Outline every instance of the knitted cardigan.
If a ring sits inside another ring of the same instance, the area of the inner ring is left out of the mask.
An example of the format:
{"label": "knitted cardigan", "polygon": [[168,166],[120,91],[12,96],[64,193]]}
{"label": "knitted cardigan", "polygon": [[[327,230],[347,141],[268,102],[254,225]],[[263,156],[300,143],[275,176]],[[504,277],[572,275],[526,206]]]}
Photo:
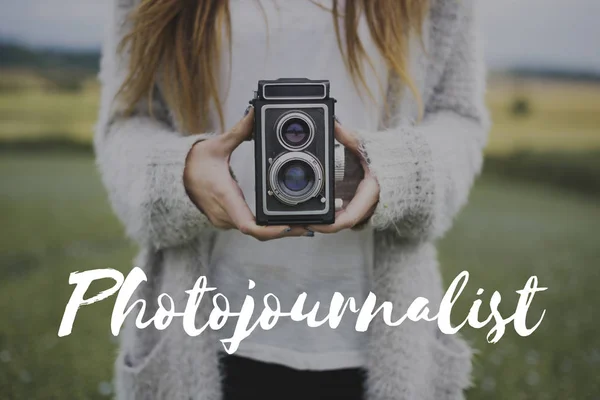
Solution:
{"label": "knitted cardigan", "polygon": [[[371,221],[376,231],[371,289],[379,300],[393,303],[395,319],[404,314],[412,301],[419,296],[429,298],[434,311],[444,292],[433,242],[447,231],[457,213],[466,202],[472,184],[482,165],[482,150],[486,142],[488,121],[483,99],[485,78],[475,21],[475,0],[430,0],[431,7],[423,29],[423,40],[413,40],[410,52],[410,72],[424,103],[424,117],[419,119],[419,106],[397,77],[391,76],[387,99],[393,111],[377,132],[359,132],[370,167],[380,184],[380,200]],[[186,292],[200,276],[208,275],[210,253],[216,231],[186,195],[182,179],[186,156],[192,145],[208,134],[184,135],[178,133],[178,125],[161,100],[158,87],[152,118],[145,103],[132,116],[124,117],[114,99],[127,71],[128,54],[117,55],[117,44],[129,27],[125,17],[138,0],[113,0],[113,13],[104,46],[100,77],[103,87],[99,122],[95,138],[97,163],[114,211],[123,223],[127,233],[142,248],[134,264],[142,269],[149,278],[136,292],[133,298],[147,300],[146,319],[154,313],[159,293],[167,293],[174,299],[176,310],[183,311],[187,298]],[[367,400],[432,400],[463,399],[463,390],[470,385],[471,349],[458,335],[443,335],[434,322],[408,322],[390,328],[377,316],[369,328],[366,393]],[[221,398],[220,344],[218,332],[208,330],[196,337],[188,336],[176,319],[164,332],[151,327],[141,330],[134,326],[134,317],[129,317],[121,333],[120,350],[115,369],[117,400],[217,400]],[[198,310],[196,326],[204,325],[212,308],[212,301],[204,298]]]}

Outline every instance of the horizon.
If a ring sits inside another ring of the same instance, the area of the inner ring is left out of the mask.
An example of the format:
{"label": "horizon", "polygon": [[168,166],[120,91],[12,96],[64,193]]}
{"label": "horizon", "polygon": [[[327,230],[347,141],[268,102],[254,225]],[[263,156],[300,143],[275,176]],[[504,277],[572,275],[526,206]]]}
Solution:
{"label": "horizon", "polygon": [[[593,68],[561,66],[559,65],[517,63],[513,65],[506,65],[501,67],[488,65],[488,69],[490,73],[508,73],[525,74],[532,73],[538,75],[550,74],[559,75],[563,74],[567,76],[584,76],[589,75],[595,78],[600,78],[600,68],[595,69]],[[101,45],[84,47],[72,46],[50,45],[32,45],[20,40],[0,35],[0,46],[5,45],[14,46],[36,52],[43,52],[43,51],[73,54],[94,54],[101,55]]]}

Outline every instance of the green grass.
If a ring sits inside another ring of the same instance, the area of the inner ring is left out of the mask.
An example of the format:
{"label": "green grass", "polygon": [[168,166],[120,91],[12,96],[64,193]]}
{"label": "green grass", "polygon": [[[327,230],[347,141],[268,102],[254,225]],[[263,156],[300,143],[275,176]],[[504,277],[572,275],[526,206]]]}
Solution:
{"label": "green grass", "polygon": [[0,71],[0,88],[11,82],[19,82],[19,88],[8,90],[0,90],[0,139],[4,141],[64,138],[80,142],[90,142],[91,140],[99,106],[99,87],[95,80],[91,78],[84,82],[81,89],[73,91],[61,90],[37,75],[26,71]]}
{"label": "green grass", "polygon": [[540,286],[548,287],[548,291],[537,293],[530,310],[530,326],[537,322],[542,309],[547,310],[543,323],[531,337],[519,338],[510,327],[505,336],[496,346],[485,342],[486,329],[478,331],[468,328],[464,331],[481,353],[476,359],[475,373],[480,385],[470,393],[469,399],[594,399],[600,394],[600,323],[596,318],[600,301],[597,285],[600,280],[600,242],[597,228],[600,221],[600,210],[597,198],[585,197],[535,184],[523,183],[487,176],[477,184],[468,207],[456,222],[453,230],[441,243],[440,252],[447,283],[462,269],[471,273],[468,292],[459,304],[465,311],[476,297],[475,292],[480,287],[486,289],[482,299],[488,300],[494,290],[498,290],[503,298],[505,316],[513,314],[517,296],[515,291],[521,288],[531,275],[538,276]]}
{"label": "green grass", "polygon": [[[517,337],[510,327],[501,342],[493,346],[485,342],[486,330],[465,329],[464,334],[481,351],[474,364],[478,387],[469,392],[469,399],[595,399],[600,392],[600,323],[595,319],[600,298],[597,285],[600,280],[600,251],[598,231],[600,212],[596,199],[554,189],[487,176],[476,185],[470,204],[457,221],[453,230],[440,246],[440,256],[447,283],[463,269],[471,272],[471,280],[456,312],[456,319],[465,314],[477,288],[485,288],[484,299],[497,289],[503,296],[503,310],[508,316],[514,309],[516,291],[523,286],[528,277],[535,274],[549,291],[537,294],[530,310],[533,318],[543,309],[547,309],[546,317],[538,331],[528,338]],[[0,399],[106,399],[102,392],[111,380],[115,349],[109,333],[111,300],[80,309],[71,337],[57,338],[58,326],[72,289],[67,282],[72,271],[109,267],[127,271],[135,250],[122,237],[122,230],[109,208],[91,158],[87,156],[27,154],[0,155],[0,278]]]}
{"label": "green grass", "polygon": [[[530,79],[499,77],[490,80],[487,100],[494,124],[490,136],[487,152],[495,155],[523,151],[549,152],[564,151],[577,152],[600,148],[600,83],[579,83]],[[88,77],[79,91],[65,91],[49,78],[29,70],[0,69],[0,141],[64,138],[81,142],[90,142],[98,110],[99,86],[94,77]],[[516,117],[511,112],[511,105],[519,98],[527,99],[531,112],[525,116]]]}
{"label": "green grass", "polygon": [[[580,152],[600,148],[600,84],[553,81],[537,79],[502,78],[490,80],[487,101],[493,122],[487,152],[493,154],[505,154],[518,151],[555,152],[559,151]],[[526,100],[530,110],[527,115],[515,116],[511,111],[513,104],[518,99]]]}
{"label": "green grass", "polygon": [[0,220],[3,228],[0,239],[0,313],[2,320],[0,327],[0,399],[102,399],[98,389],[101,382],[110,382],[112,378],[112,365],[115,355],[109,336],[109,302],[92,305],[78,315],[72,336],[59,339],[57,335],[58,326],[72,289],[68,284],[69,274],[74,271],[108,267],[127,269],[134,249],[121,239],[122,233],[109,208],[90,157],[56,156],[1,156],[0,161]]}
{"label": "green grass", "polygon": [[525,182],[531,182],[542,183],[600,198],[600,150],[596,149],[592,151],[582,152],[520,152],[506,155],[488,155],[485,164],[486,171]]}

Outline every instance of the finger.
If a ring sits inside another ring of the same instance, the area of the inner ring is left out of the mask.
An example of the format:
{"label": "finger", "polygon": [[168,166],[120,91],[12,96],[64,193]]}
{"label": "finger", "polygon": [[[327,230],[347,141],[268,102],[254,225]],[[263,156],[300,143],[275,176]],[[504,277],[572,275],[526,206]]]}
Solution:
{"label": "finger", "polygon": [[232,153],[240,144],[249,139],[252,135],[254,124],[254,109],[252,106],[247,115],[240,120],[237,124],[221,137],[223,148],[228,154]]}
{"label": "finger", "polygon": [[360,142],[357,136],[352,132],[344,127],[336,121],[335,126],[334,133],[335,137],[343,146],[351,151],[356,154],[360,154]]}
{"label": "finger", "polygon": [[283,237],[296,237],[312,235],[309,230],[302,226],[291,226],[289,232],[285,233]]}
{"label": "finger", "polygon": [[206,216],[209,221],[215,228],[224,230],[229,229],[233,227],[229,218],[218,202],[217,196],[212,195],[210,201],[208,201],[201,211]]}
{"label": "finger", "polygon": [[316,232],[323,233],[336,233],[344,229],[352,228],[370,216],[372,208],[377,204],[379,193],[379,188],[377,183],[373,178],[368,178],[361,182],[354,197],[345,209],[336,215],[335,223],[331,225],[319,225],[309,226],[308,228]]}
{"label": "finger", "polygon": [[211,215],[214,220],[213,225],[218,228],[225,230],[236,229],[235,225],[227,213],[220,204],[217,204],[215,212]]}
{"label": "finger", "polygon": [[376,209],[377,204],[370,209],[368,213],[363,220],[351,228],[352,230],[359,231],[365,228],[368,224],[371,217],[374,213]]}
{"label": "finger", "polygon": [[302,228],[294,228],[285,225],[281,226],[260,226],[256,224],[254,217],[239,191],[239,187],[234,183],[233,187],[225,193],[222,200],[224,209],[234,225],[240,232],[254,237],[259,240],[264,241],[278,238],[296,236],[301,236],[307,231]]}
{"label": "finger", "polygon": [[256,224],[254,220],[246,222],[246,224],[242,224],[239,230],[245,234],[251,236],[260,241],[265,241],[283,238],[305,236],[308,232],[305,228],[285,226],[260,226]]}
{"label": "finger", "polygon": [[361,182],[354,197],[350,202],[346,208],[345,211],[352,221],[351,227],[355,226],[371,215],[371,210],[375,207],[379,200],[379,186],[377,182],[374,178],[367,178]]}
{"label": "finger", "polygon": [[341,211],[336,215],[336,219],[334,224],[328,225],[312,225],[308,226],[309,230],[317,233],[330,234],[337,233],[345,229],[349,229],[350,225],[348,217],[346,211]]}
{"label": "finger", "polygon": [[215,228],[222,230],[229,230],[237,228],[230,222],[226,219],[221,219],[215,218],[213,223],[212,221],[212,223]]}
{"label": "finger", "polygon": [[357,157],[359,161],[365,175],[369,172],[369,165],[361,148],[361,143],[358,137],[352,131],[348,130],[336,121],[335,126],[335,136],[338,141],[346,148]]}

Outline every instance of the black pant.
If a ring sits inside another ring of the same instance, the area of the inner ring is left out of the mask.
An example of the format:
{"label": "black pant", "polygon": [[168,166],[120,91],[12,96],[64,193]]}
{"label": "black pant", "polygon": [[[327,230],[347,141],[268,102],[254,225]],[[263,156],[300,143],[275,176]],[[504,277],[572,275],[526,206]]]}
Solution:
{"label": "black pant", "polygon": [[224,400],[359,400],[363,400],[364,378],[365,374],[362,369],[356,368],[320,371],[298,370],[275,364],[259,362],[248,358],[228,355],[222,358],[222,365],[224,377],[223,388]]}

